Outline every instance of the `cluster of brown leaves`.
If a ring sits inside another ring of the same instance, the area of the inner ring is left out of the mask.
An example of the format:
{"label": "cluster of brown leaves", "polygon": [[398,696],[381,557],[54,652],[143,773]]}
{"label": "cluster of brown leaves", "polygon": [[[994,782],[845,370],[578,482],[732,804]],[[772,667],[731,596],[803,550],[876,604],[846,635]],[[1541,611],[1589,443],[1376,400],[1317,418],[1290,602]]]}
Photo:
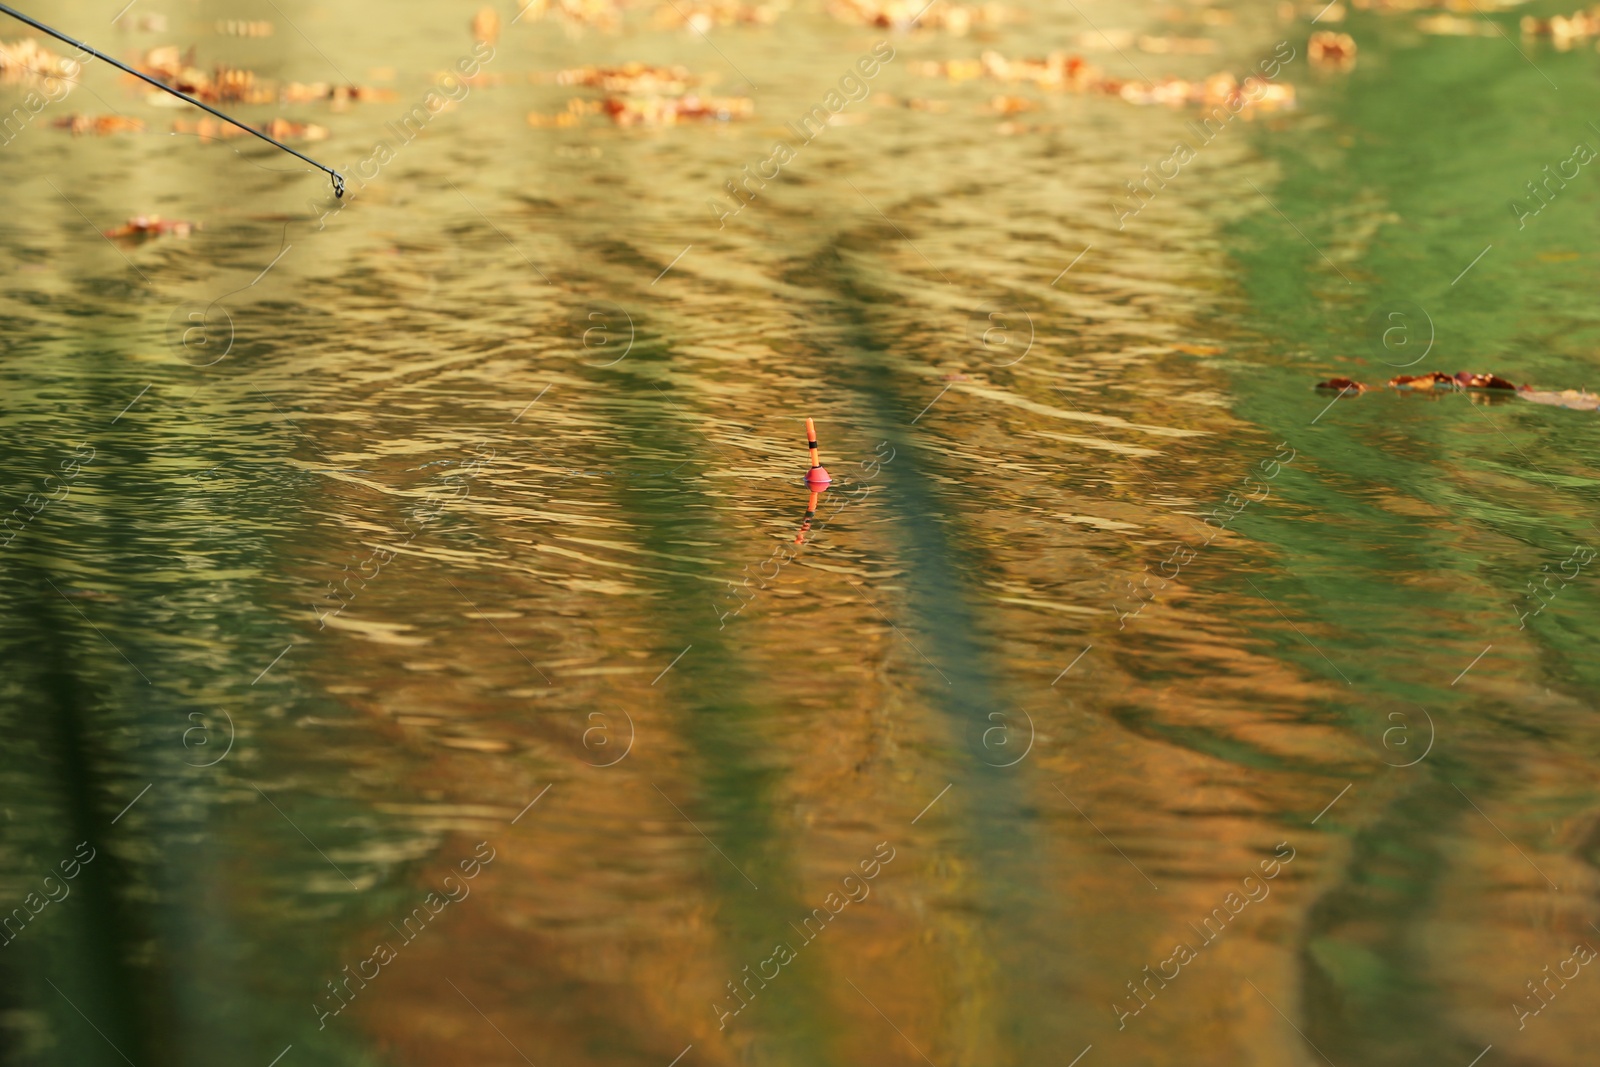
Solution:
{"label": "cluster of brown leaves", "polygon": [[948,3],[931,4],[926,0],[830,0],[828,10],[837,20],[878,28],[906,29],[916,27],[945,31],[955,36],[965,36],[974,26],[985,27],[998,26],[1011,20],[1010,10],[1002,4],[992,2],[971,6]]}
{"label": "cluster of brown leaves", "polygon": [[307,83],[289,82],[282,85],[279,96],[282,103],[330,102],[336,110],[350,103],[386,102],[397,99],[397,95],[393,90],[351,85],[334,85],[324,82]]}
{"label": "cluster of brown leaves", "polygon": [[[327,128],[316,124],[295,122],[276,117],[257,128],[278,141],[319,141],[327,139],[329,132]],[[197,135],[202,141],[226,139],[248,135],[246,131],[235,125],[207,118],[194,121],[176,120],[173,124],[173,133]]]}
{"label": "cluster of brown leaves", "polygon": [[[1448,389],[1480,389],[1510,391],[1517,391],[1519,387],[1495,374],[1462,371],[1453,376],[1437,371],[1416,375],[1402,375],[1388,380],[1387,385],[1393,388],[1421,390]],[[1317,389],[1345,392],[1363,392],[1373,387],[1347,378],[1338,377],[1316,384]]]}
{"label": "cluster of brown leaves", "polygon": [[183,220],[165,220],[156,215],[133,217],[123,224],[111,230],[103,231],[107,238],[140,240],[161,236],[187,237],[195,230],[200,228],[199,224]]}
{"label": "cluster of brown leaves", "polygon": [[272,36],[276,30],[272,22],[264,20],[247,21],[241,20],[218,20],[216,24],[216,31],[219,35],[236,37],[257,38]]}
{"label": "cluster of brown leaves", "polygon": [[0,84],[24,84],[35,85],[47,78],[69,78],[70,61],[42,47],[33,38],[25,38],[14,42],[0,42]]}
{"label": "cluster of brown leaves", "polygon": [[75,113],[68,116],[56,119],[53,124],[57,128],[68,129],[75,136],[91,133],[102,136],[125,132],[130,133],[142,132],[145,128],[144,122],[138,119],[119,115],[92,116]]}
{"label": "cluster of brown leaves", "polygon": [[694,121],[716,120],[724,121],[751,116],[755,106],[749,98],[701,96],[693,90],[705,80],[682,66],[663,67],[634,62],[616,66],[588,66],[560,71],[553,77],[556,84],[596,89],[609,94],[603,102],[588,103],[581,99],[570,100],[564,111],[549,115],[536,112],[528,114],[529,124],[539,127],[569,127],[578,125],[584,115],[602,113],[610,117],[615,124],[625,126],[668,126]]}
{"label": "cluster of brown leaves", "polygon": [[560,71],[555,76],[556,84],[599,89],[606,92],[642,95],[679,95],[700,84],[701,79],[683,66],[659,67],[637,62],[631,62],[620,66],[599,67],[589,66]]}
{"label": "cluster of brown leaves", "polygon": [[683,26],[703,34],[714,27],[738,25],[772,25],[787,6],[787,2],[773,2],[761,4],[746,3],[741,0],[696,0],[680,3],[675,1],[657,9],[653,21],[658,29],[672,29]]}
{"label": "cluster of brown leaves", "polygon": [[1600,35],[1600,4],[1586,11],[1580,10],[1567,17],[1558,15],[1547,19],[1525,16],[1521,20],[1521,29],[1524,37],[1549,37],[1557,50],[1565,51],[1570,49],[1574,41],[1580,41]]}
{"label": "cluster of brown leaves", "polygon": [[620,22],[622,8],[618,0],[529,0],[520,10],[519,18],[533,20],[554,17],[574,25],[594,28],[607,31],[616,29]]}
{"label": "cluster of brown leaves", "polygon": [[945,78],[954,83],[985,77],[1008,83],[1031,82],[1044,89],[1088,91],[1103,79],[1103,71],[1078,56],[1055,51],[1043,59],[1027,59],[1009,60],[996,51],[985,51],[979,60],[925,61],[915,66],[925,76]]}
{"label": "cluster of brown leaves", "polygon": [[1308,58],[1313,65],[1319,66],[1344,72],[1353,69],[1356,61],[1357,46],[1353,38],[1347,34],[1330,31],[1319,31],[1312,34],[1308,42]]}
{"label": "cluster of brown leaves", "polygon": [[[1517,390],[1517,386],[1510,382],[1491,373],[1483,374],[1463,371],[1455,374],[1455,382],[1459,388],[1475,389]],[[1440,372],[1432,372],[1436,375]]]}
{"label": "cluster of brown leaves", "polygon": [[728,121],[738,118],[747,118],[754,114],[754,102],[748,97],[703,97],[693,93],[680,97],[609,97],[604,101],[603,110],[619,126],[666,126],[695,121]]}
{"label": "cluster of brown leaves", "polygon": [[146,53],[142,65],[145,72],[170,87],[206,102],[264,103],[272,101],[273,93],[265,84],[257,85],[253,72],[217,65],[210,73],[194,65],[194,49],[185,54],[176,44],[151,49]]}
{"label": "cluster of brown leaves", "polygon": [[1030,82],[1042,89],[1099,93],[1118,97],[1133,104],[1195,105],[1210,106],[1243,102],[1243,112],[1293,107],[1296,96],[1292,85],[1249,78],[1242,84],[1230,73],[1218,73],[1198,81],[1171,77],[1152,83],[1111,77],[1079,56],[1055,51],[1043,59],[1008,59],[996,51],[985,51],[978,60],[926,61],[916,66],[920,73],[957,82],[984,77],[1007,83]]}
{"label": "cluster of brown leaves", "polygon": [[1239,113],[1247,117],[1257,111],[1272,111],[1296,106],[1296,97],[1294,85],[1249,77],[1242,84],[1231,73],[1221,72],[1197,81],[1171,77],[1152,83],[1108,79],[1096,88],[1134,104],[1150,105],[1210,107],[1240,105]]}
{"label": "cluster of brown leaves", "polygon": [[144,71],[167,85],[207,103],[232,103],[261,104],[279,101],[287,103],[329,102],[337,107],[348,103],[393,100],[396,95],[393,91],[354,86],[336,86],[323,82],[306,84],[291,82],[276,88],[272,83],[258,80],[252,71],[218,65],[208,72],[195,65],[193,48],[186,54],[176,46],[169,45],[150,50],[143,59]]}

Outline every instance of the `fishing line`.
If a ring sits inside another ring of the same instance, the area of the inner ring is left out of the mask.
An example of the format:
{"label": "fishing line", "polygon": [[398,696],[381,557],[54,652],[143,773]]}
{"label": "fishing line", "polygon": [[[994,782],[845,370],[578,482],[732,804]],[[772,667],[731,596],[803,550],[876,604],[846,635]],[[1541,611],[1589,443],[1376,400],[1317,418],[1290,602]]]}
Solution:
{"label": "fishing line", "polygon": [[256,277],[253,281],[241,287],[223,294],[215,298],[207,304],[207,313],[213,307],[228,297],[244,291],[256,285],[265,275],[284,255],[291,246],[287,241],[287,230],[289,225],[298,220],[291,219],[284,222],[279,253]]}
{"label": "fishing line", "polygon": [[335,197],[342,198],[345,188],[344,178],[335,170],[274,139],[266,134],[231,117],[226,114],[123,63],[0,2],[0,11],[56,39],[64,42],[150,84],[156,88],[175,96],[309,163],[330,175]]}

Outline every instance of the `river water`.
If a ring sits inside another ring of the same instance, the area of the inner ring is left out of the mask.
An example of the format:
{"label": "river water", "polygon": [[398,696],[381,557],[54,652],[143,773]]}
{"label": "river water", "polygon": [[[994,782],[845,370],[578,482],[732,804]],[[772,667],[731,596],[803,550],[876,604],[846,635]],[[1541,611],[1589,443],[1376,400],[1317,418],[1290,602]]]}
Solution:
{"label": "river water", "polygon": [[[768,25],[663,26],[680,5],[626,7],[616,27],[505,10],[491,59],[473,51],[470,6],[211,2],[132,9],[72,0],[33,13],[128,59],[168,43],[278,82],[355,82],[391,93],[374,101],[238,107],[329,128],[301,150],[354,176],[341,203],[323,175],[264,145],[167,134],[196,113],[163,107],[99,62],[5,143],[3,468],[7,508],[25,507],[4,548],[3,906],[5,1047],[15,1064],[1045,1065],[1583,1064],[1594,1058],[1600,829],[1594,414],[1485,394],[1316,393],[1317,380],[1470,369],[1554,389],[1594,387],[1594,177],[1582,170],[1522,219],[1507,204],[1600,136],[1593,42],[1564,51],[1518,35],[1517,12],[1455,13],[1457,35],[1421,33],[1415,13],[1258,4],[1014,4],[1003,22],[877,30],[795,3]],[[935,73],[943,61],[1077,51],[1120,79],[1252,72],[1281,47],[1298,105],[1235,118],[1133,214],[1112,201],[1169,159],[1201,110]],[[755,112],[731,122],[531,124],[597,92],[553,83],[553,71],[635,61],[682,64]],[[825,101],[879,47],[868,95],[807,143],[788,126]],[[393,130],[447,70],[477,57],[478,76],[409,140]],[[806,416],[834,478],[803,538]],[[97,232],[150,213],[201,224],[190,236],[114,242]],[[1353,71],[1311,64],[1306,40],[1326,24],[1359,42]],[[145,132],[79,137],[50,124],[72,113],[141,117]],[[770,169],[779,139],[794,157],[737,212],[723,183]],[[269,37],[219,35],[224,19],[272,21]],[[997,94],[1039,105],[1000,116]]]}

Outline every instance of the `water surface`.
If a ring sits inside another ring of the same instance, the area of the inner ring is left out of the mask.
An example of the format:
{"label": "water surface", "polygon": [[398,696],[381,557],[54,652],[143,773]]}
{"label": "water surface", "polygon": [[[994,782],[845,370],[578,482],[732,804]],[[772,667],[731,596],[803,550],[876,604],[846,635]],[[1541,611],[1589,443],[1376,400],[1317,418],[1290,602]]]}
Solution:
{"label": "water surface", "polygon": [[[325,178],[265,146],[165,135],[175,116],[100,68],[5,146],[5,498],[58,491],[5,548],[4,900],[18,906],[85,840],[95,858],[6,945],[5,1032],[16,1064],[1069,1064],[1383,1063],[1587,1063],[1600,977],[1527,989],[1599,937],[1593,575],[1572,553],[1594,543],[1594,414],[1481,397],[1316,394],[1317,379],[1476,369],[1552,388],[1592,386],[1592,210],[1586,170],[1520,229],[1507,202],[1596,133],[1594,56],[1517,38],[1423,36],[1409,14],[1349,13],[1360,59],[1349,74],[1308,64],[1309,21],[1261,4],[1018,6],[1015,21],[971,33],[873,31],[795,4],[772,27],[660,30],[641,6],[613,32],[530,19],[507,26],[478,83],[333,212]],[[327,125],[308,153],[353,172],[444,71],[472,52],[468,7],[202,3],[168,11],[166,33],[110,28],[111,11],[75,0],[43,15],[124,55],[173,42],[277,80],[348,80],[394,90],[388,102],[242,109]],[[1214,55],[1090,52],[1117,77],[1247,71],[1287,40],[1299,107],[1232,122],[1133,218],[1111,200],[1171,152],[1198,111],[924,75],[923,62],[1080,49],[1089,26],[1215,40]],[[681,63],[755,102],[749,121],[664,128],[531,127],[585,92],[549,83],[551,71],[632,60]],[[896,50],[860,101],[722,225],[710,202],[883,39]],[[810,415],[835,481],[802,545],[803,418]],[[112,244],[96,232],[151,212],[203,223],[191,238]],[[71,111],[144,117],[146,134],[76,138],[48,123]],[[217,19],[272,19],[270,38],[218,36]],[[997,92],[1041,104],[1008,120],[988,108]]]}

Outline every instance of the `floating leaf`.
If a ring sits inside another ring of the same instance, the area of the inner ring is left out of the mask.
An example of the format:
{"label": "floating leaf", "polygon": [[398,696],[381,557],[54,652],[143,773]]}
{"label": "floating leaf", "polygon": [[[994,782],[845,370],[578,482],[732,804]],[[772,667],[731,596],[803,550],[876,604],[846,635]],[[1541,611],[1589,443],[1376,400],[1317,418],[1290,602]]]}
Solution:
{"label": "floating leaf", "polygon": [[1311,35],[1308,44],[1308,58],[1313,65],[1343,71],[1352,70],[1356,62],[1357,45],[1350,35],[1333,31],[1319,31]]}
{"label": "floating leaf", "polygon": [[121,226],[104,232],[106,237],[116,239],[121,238],[144,239],[161,236],[187,237],[195,230],[199,228],[199,224],[183,220],[166,220],[157,215],[145,216],[133,216]]}
{"label": "floating leaf", "polygon": [[1592,9],[1587,12],[1580,10],[1567,17],[1557,15],[1546,19],[1525,15],[1521,20],[1521,29],[1524,37],[1548,37],[1558,51],[1567,51],[1576,42],[1600,35],[1600,9]]}
{"label": "floating leaf", "polygon": [[[327,128],[316,124],[295,122],[279,118],[274,118],[256,128],[277,140],[320,141],[330,136]],[[173,133],[196,135],[205,141],[246,136],[248,132],[233,124],[203,118],[195,121],[177,120],[173,122]]]}
{"label": "floating leaf", "polygon": [[647,97],[643,98],[609,97],[604,101],[603,108],[616,124],[624,126],[645,125],[674,125],[687,121],[727,121],[737,118],[746,118],[754,113],[753,100],[743,97],[701,97],[692,94],[679,98]]}
{"label": "floating leaf", "polygon": [[75,113],[56,120],[53,124],[56,128],[69,129],[74,136],[90,133],[101,136],[119,133],[143,132],[145,124],[139,119],[118,115],[90,116]]}
{"label": "floating leaf", "polygon": [[1481,374],[1463,371],[1456,374],[1455,380],[1462,388],[1477,389],[1516,390],[1516,386],[1512,383],[1493,374]]}
{"label": "floating leaf", "polygon": [[683,66],[660,67],[638,62],[631,62],[618,66],[590,66],[560,71],[554,76],[557,84],[595,88],[611,93],[625,93],[645,95],[679,95],[700,84],[703,79]]}
{"label": "floating leaf", "polygon": [[[145,54],[142,65],[146,72],[167,86],[207,103],[267,104],[279,100],[286,102],[328,101],[338,106],[347,102],[388,101],[398,98],[393,91],[352,85],[334,86],[327,83],[287,83],[279,88],[248,70],[217,65],[209,72],[195,66],[193,48],[187,54],[170,45],[152,49]],[[167,106],[184,106],[164,94],[156,93],[150,98],[152,102]]]}
{"label": "floating leaf", "polygon": [[491,7],[483,7],[477,12],[472,21],[471,28],[472,35],[476,41],[493,45],[498,39],[501,28],[499,14]]}
{"label": "floating leaf", "polygon": [[43,48],[31,37],[14,42],[0,42],[0,83],[37,85],[49,78],[72,80],[76,78],[77,64]]}
{"label": "floating leaf", "polygon": [[1172,77],[1153,82],[1121,79],[1109,76],[1079,56],[1056,51],[1042,59],[1028,58],[1010,59],[992,50],[984,52],[978,60],[925,61],[913,67],[925,76],[942,77],[954,83],[985,77],[1005,83],[1029,82],[1043,89],[1077,92],[1091,92],[1118,97],[1129,103],[1145,105],[1228,107],[1229,111],[1248,115],[1257,110],[1273,110],[1295,106],[1294,86],[1248,76],[1242,83],[1233,75],[1224,71],[1196,81]]}
{"label": "floating leaf", "polygon": [[987,109],[997,114],[1008,115],[1029,111],[1037,110],[1040,106],[1037,101],[1022,97],[1003,95],[996,95],[991,100]]}
{"label": "floating leaf", "polygon": [[1434,371],[1419,375],[1403,375],[1390,379],[1388,383],[1391,387],[1416,389],[1453,388],[1457,385],[1455,378],[1441,372]]}
{"label": "floating leaf", "polygon": [[1533,403],[1561,407],[1570,409],[1591,411],[1600,410],[1600,394],[1590,394],[1585,391],[1564,390],[1560,392],[1535,390],[1529,387],[1524,387],[1518,391],[1518,397]]}

